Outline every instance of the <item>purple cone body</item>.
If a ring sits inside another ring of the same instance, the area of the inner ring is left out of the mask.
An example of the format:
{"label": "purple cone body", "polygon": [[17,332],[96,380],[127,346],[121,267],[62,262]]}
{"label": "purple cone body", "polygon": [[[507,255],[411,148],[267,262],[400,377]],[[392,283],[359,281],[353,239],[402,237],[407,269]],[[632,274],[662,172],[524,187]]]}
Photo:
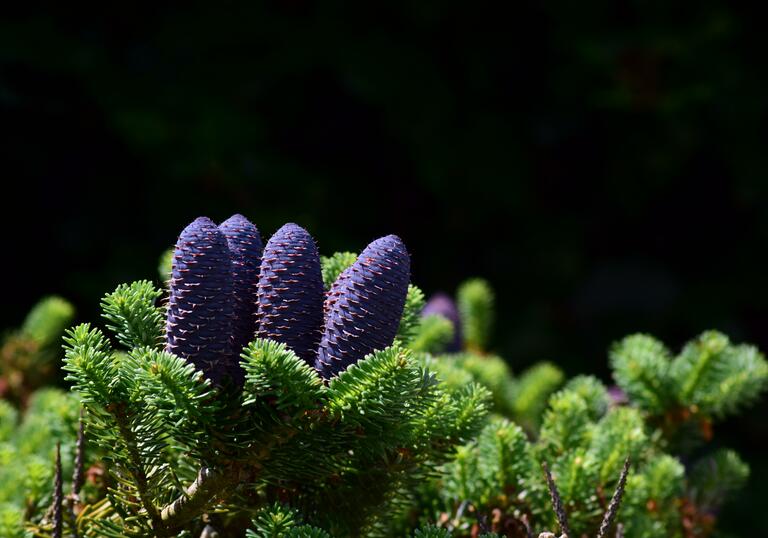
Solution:
{"label": "purple cone body", "polygon": [[444,293],[440,292],[434,294],[426,304],[421,313],[422,317],[433,315],[440,315],[448,319],[452,324],[454,331],[452,341],[448,343],[445,349],[448,352],[457,352],[461,351],[463,343],[463,338],[460,317],[456,304],[451,297]]}
{"label": "purple cone body", "polygon": [[166,333],[166,350],[189,361],[215,383],[219,382],[231,372],[231,338],[233,318],[233,301],[230,253],[226,239],[215,223],[205,217],[200,217],[184,229],[178,239],[172,263]]}
{"label": "purple cone body", "polygon": [[398,236],[390,235],[376,240],[367,246],[352,266],[341,273],[329,292],[325,305],[325,326],[316,361],[314,366],[326,380],[335,376],[373,351],[383,349],[393,343],[404,308],[410,276],[410,259],[404,244]]}
{"label": "purple cone body", "polygon": [[[235,214],[218,226],[226,238],[231,256],[231,267],[233,283],[234,318],[233,327],[233,354],[236,361],[243,348],[255,338],[258,325],[257,319],[258,297],[257,292],[263,244],[258,229],[246,218],[239,214]],[[242,370],[238,365],[236,374],[242,374]]]}
{"label": "purple cone body", "polygon": [[283,343],[309,364],[313,364],[322,329],[324,292],[320,261],[315,242],[307,231],[295,224],[289,223],[280,228],[269,240],[263,252],[258,288],[258,312],[259,328],[257,333],[259,337],[272,339]]}
{"label": "purple cone body", "polygon": [[608,388],[608,394],[610,402],[612,406],[618,406],[625,405],[629,403],[629,399],[626,393],[619,387],[615,385],[613,385]]}

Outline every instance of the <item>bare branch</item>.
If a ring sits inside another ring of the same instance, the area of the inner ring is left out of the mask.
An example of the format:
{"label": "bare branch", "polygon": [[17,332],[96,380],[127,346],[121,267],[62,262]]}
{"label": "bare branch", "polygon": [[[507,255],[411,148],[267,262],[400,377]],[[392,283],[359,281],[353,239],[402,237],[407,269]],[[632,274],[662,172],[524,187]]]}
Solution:
{"label": "bare branch", "polygon": [[228,473],[222,473],[209,468],[202,468],[194,482],[189,486],[184,494],[161,510],[160,516],[166,527],[171,528],[182,524],[197,516],[207,507],[211,500],[221,493],[228,487],[237,482],[238,477],[236,472]]}
{"label": "bare branch", "polygon": [[547,463],[543,461],[542,466],[545,474],[553,508],[557,518],[558,524],[560,528],[560,532],[566,536],[570,536],[570,532],[568,524],[567,517],[559,492],[553,479]]}
{"label": "bare branch", "polygon": [[620,507],[623,495],[630,466],[630,458],[627,457],[624,464],[620,477],[612,498],[608,506],[597,535],[597,538],[605,538],[617,514]]}
{"label": "bare branch", "polygon": [[72,488],[71,492],[74,497],[78,494],[84,483],[84,461],[85,439],[84,430],[83,409],[81,409],[79,423],[79,427],[76,445],[76,450],[72,482]]}
{"label": "bare branch", "polygon": [[52,538],[62,538],[63,524],[63,491],[62,470],[60,448],[60,443],[57,442],[56,449],[54,486],[53,499],[53,527]]}

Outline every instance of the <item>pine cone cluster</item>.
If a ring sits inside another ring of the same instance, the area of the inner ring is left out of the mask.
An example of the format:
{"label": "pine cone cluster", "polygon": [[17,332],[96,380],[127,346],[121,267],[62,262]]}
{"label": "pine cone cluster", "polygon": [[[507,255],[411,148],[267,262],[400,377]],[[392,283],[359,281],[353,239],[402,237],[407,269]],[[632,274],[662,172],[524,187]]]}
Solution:
{"label": "pine cone cluster", "polygon": [[394,341],[403,311],[410,277],[410,258],[402,241],[394,234],[380,238],[368,245],[352,265],[341,273],[328,292],[324,291],[320,260],[316,243],[307,231],[293,223],[286,224],[275,233],[264,247],[257,227],[241,215],[234,215],[218,226],[205,216],[197,219],[180,233],[173,256],[166,329],[166,349],[191,362],[215,383],[220,384],[228,378],[238,386],[244,381],[238,358],[244,346],[256,337],[268,338],[283,343],[316,369],[324,379],[330,379],[375,350],[386,348]]}

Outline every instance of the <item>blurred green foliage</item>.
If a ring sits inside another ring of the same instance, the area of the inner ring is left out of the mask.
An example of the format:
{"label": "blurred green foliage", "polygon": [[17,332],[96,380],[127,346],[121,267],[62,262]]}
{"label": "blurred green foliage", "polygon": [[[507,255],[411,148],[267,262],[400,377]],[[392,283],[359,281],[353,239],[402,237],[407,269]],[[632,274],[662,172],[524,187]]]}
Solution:
{"label": "blurred green foliage", "polygon": [[21,417],[5,400],[0,400],[0,536],[14,538],[24,536],[24,519],[39,512],[44,512],[51,503],[51,493],[54,471],[54,456],[57,443],[61,443],[64,472],[67,477],[71,474],[79,411],[79,402],[76,396],[57,389],[40,389],[31,398],[28,406]]}

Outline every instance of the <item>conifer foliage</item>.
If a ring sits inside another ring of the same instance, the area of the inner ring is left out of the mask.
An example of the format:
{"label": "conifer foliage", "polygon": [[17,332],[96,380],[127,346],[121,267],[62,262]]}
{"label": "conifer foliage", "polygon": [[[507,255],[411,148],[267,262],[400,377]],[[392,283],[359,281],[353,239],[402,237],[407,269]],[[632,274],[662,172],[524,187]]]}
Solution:
{"label": "conifer foliage", "polygon": [[[459,288],[463,330],[472,335],[461,352],[421,357],[448,385],[459,386],[474,379],[493,392],[493,416],[476,439],[459,449],[455,458],[441,468],[442,474],[432,483],[419,489],[413,496],[423,502],[408,515],[425,523],[441,522],[455,537],[474,536],[483,528],[508,537],[549,536],[559,536],[552,531],[567,532],[569,536],[606,536],[691,538],[713,535],[718,509],[745,483],[750,469],[732,449],[711,448],[712,424],[754,401],[768,384],[768,362],[754,346],[733,344],[722,334],[709,331],[689,342],[676,357],[663,343],[647,335],[631,335],[612,346],[609,355],[616,387],[609,388],[592,376],[578,376],[565,383],[562,373],[552,364],[542,362],[515,378],[506,363],[487,351],[493,300],[489,286],[475,279]],[[622,470],[628,457],[633,467]],[[621,398],[610,397],[619,391]]]}
{"label": "conifer foliage", "polygon": [[[450,459],[456,447],[472,439],[482,427],[489,407],[489,391],[474,382],[455,388],[441,383],[397,335],[403,318],[411,319],[409,330],[415,330],[424,295],[413,285],[409,304],[409,258],[401,239],[391,235],[375,241],[337,276],[326,297],[319,256],[310,234],[295,224],[285,225],[269,240],[262,254],[257,287],[258,326],[240,353],[241,383],[231,383],[231,361],[242,316],[249,312],[233,297],[251,292],[242,269],[257,249],[232,254],[225,227],[200,217],[181,233],[174,256],[167,311],[155,303],[162,293],[145,282],[123,285],[103,299],[104,315],[119,347],[97,327],[84,323],[67,332],[65,369],[85,408],[88,438],[93,449],[105,456],[102,464],[111,478],[107,494],[85,506],[78,518],[63,522],[64,536],[155,536],[200,535],[243,536],[248,529],[254,535],[349,536],[383,533],[408,500],[408,494]],[[326,369],[331,352],[346,359]],[[320,339],[322,328],[335,339]],[[238,229],[249,227],[238,218]],[[290,534],[274,534],[277,527]]]}
{"label": "conifer foliage", "polygon": [[[38,438],[26,424],[52,416],[49,406],[27,414],[16,429],[16,409],[0,404],[0,458],[6,444],[39,465],[0,471],[17,486],[6,498],[29,507],[23,519],[0,505],[0,530],[14,537],[23,535],[22,522],[35,537],[314,537],[391,536],[475,538],[554,536],[685,538],[712,536],[718,510],[748,478],[749,467],[732,449],[712,447],[713,425],[758,398],[768,383],[768,363],[754,346],[732,344],[722,333],[706,332],[676,354],[648,335],[633,335],[615,344],[609,352],[615,387],[589,375],[567,379],[555,364],[542,362],[515,376],[508,362],[492,352],[494,294],[488,282],[474,278],[459,287],[456,303],[447,295],[427,303],[421,290],[410,282],[410,257],[401,239],[392,235],[375,240],[358,255],[347,252],[321,258],[309,232],[292,223],[278,230],[261,252],[257,228],[238,214],[219,226],[202,216],[183,230],[173,255],[167,307],[158,303],[165,292],[146,280],[120,286],[101,301],[107,334],[94,324],[80,324],[66,333],[64,370],[76,396],[68,399],[67,425]],[[40,477],[27,497],[19,496],[20,472]],[[74,402],[82,404],[84,428],[75,433]],[[84,481],[84,463],[101,480]],[[61,458],[54,467],[55,441],[61,441]],[[31,326],[47,326],[45,315]],[[0,501],[8,488],[0,479]]]}
{"label": "conifer foliage", "polygon": [[76,396],[52,387],[39,388],[41,384],[49,380],[61,355],[60,340],[67,326],[71,324],[74,313],[74,307],[62,297],[52,296],[41,299],[30,311],[19,329],[8,332],[0,349],[0,538],[21,538],[25,537],[25,527],[34,519],[42,518],[51,505],[55,473],[53,465],[57,444],[61,443],[61,451],[66,458],[64,470],[69,473],[72,469],[71,456],[74,450],[79,402]]}
{"label": "conifer foliage", "polygon": [[56,296],[42,298],[29,312],[21,327],[3,334],[0,341],[0,398],[18,405],[24,406],[36,390],[50,381],[56,370],[56,361],[60,356],[60,340],[65,330],[73,322],[75,311],[73,305],[63,298]]}

